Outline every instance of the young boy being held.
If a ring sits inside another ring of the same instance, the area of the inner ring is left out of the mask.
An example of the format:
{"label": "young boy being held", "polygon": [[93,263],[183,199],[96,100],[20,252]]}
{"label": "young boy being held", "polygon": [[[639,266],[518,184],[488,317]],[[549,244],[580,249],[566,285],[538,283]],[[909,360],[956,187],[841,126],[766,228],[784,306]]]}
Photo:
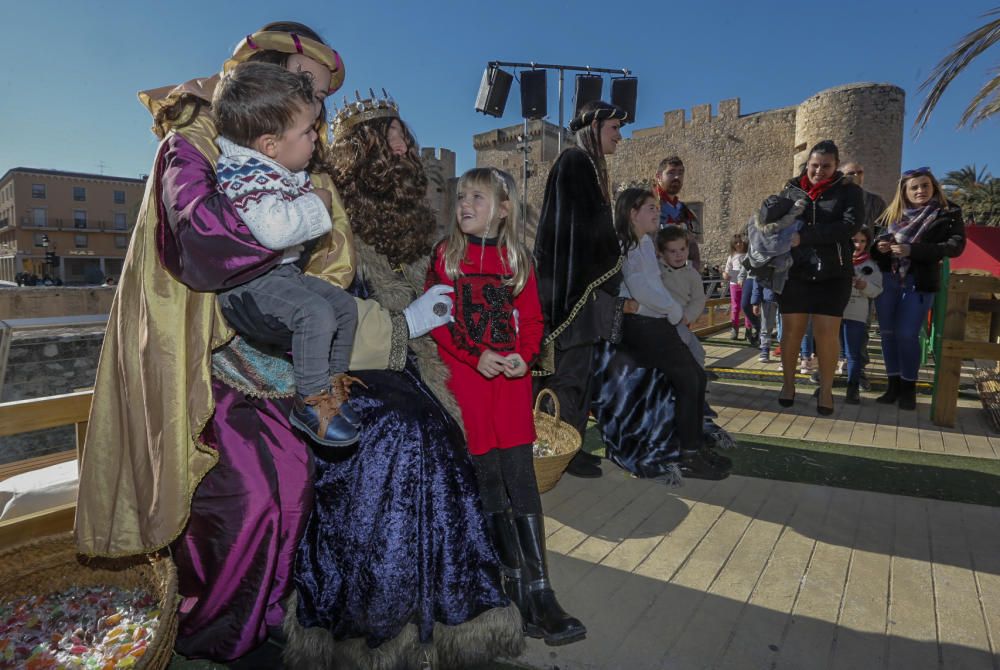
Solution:
{"label": "young boy being held", "polygon": [[[217,141],[221,154],[216,165],[219,182],[255,239],[264,247],[280,253],[280,264],[254,279],[218,294],[223,315],[239,313],[250,303],[268,320],[275,320],[292,333],[292,358],[297,391],[289,420],[313,440],[327,446],[345,446],[358,441],[358,418],[347,403],[347,389],[353,380],[347,374],[357,321],[357,306],[352,296],[322,279],[304,274],[297,264],[304,243],[329,233],[333,225],[329,214],[332,192],[314,188],[306,170],[312,158],[318,136],[315,127],[320,108],[315,98],[311,79],[305,73],[293,73],[275,64],[242,63],[218,83],[211,103],[219,133]],[[247,339],[255,339],[252,329],[236,328]],[[235,325],[246,320],[231,319]]]}
{"label": "young boy being held", "polygon": [[700,365],[704,367],[705,353],[697,337],[690,333],[690,327],[702,314],[705,308],[706,300],[701,274],[688,263],[688,232],[682,227],[675,225],[668,225],[657,231],[655,241],[660,263],[660,274],[664,286],[681,307],[684,315],[678,326],[685,326],[679,331],[687,333],[682,337]]}

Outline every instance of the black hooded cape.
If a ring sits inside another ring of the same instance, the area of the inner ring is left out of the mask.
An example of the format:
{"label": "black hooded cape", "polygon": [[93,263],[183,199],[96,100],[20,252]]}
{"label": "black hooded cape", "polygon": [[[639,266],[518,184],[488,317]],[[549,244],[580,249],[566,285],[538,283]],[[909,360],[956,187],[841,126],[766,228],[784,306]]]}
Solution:
{"label": "black hooded cape", "polygon": [[[615,300],[620,284],[622,274],[614,271],[621,255],[619,243],[614,230],[611,205],[604,199],[594,164],[585,151],[575,147],[564,150],[549,172],[536,234],[534,252],[541,305],[548,333],[556,332],[568,320],[575,305],[585,297],[589,298],[587,308],[579,311],[574,320],[575,339],[592,340],[603,336],[600,324],[607,318],[584,312],[605,311],[597,304],[614,306]],[[588,286],[609,273],[609,277],[599,285],[600,290],[587,294]]]}

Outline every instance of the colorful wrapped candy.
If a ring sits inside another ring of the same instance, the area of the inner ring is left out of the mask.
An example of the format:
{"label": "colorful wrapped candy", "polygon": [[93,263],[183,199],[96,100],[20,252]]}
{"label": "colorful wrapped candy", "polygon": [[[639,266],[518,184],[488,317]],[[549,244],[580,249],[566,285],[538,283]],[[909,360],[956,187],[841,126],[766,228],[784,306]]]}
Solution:
{"label": "colorful wrapped candy", "polygon": [[49,670],[59,669],[112,670],[135,667],[151,643],[159,621],[160,613],[156,597],[141,589],[122,589],[114,587],[73,587],[57,593],[26,596],[0,604],[0,669]]}

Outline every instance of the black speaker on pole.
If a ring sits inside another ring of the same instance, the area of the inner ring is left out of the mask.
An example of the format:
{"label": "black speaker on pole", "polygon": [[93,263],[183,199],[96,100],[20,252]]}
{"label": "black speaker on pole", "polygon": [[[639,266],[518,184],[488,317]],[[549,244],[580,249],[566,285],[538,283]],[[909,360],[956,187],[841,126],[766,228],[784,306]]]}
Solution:
{"label": "black speaker on pole", "polygon": [[633,77],[622,77],[612,79],[611,86],[611,103],[625,110],[628,115],[627,122],[631,122],[635,120],[637,93],[637,78]]}
{"label": "black speaker on pole", "polygon": [[546,70],[522,70],[520,74],[521,110],[522,117],[528,119],[540,119],[546,116],[547,112]]}
{"label": "black speaker on pole", "polygon": [[504,71],[493,65],[489,65],[484,72],[475,105],[476,111],[496,117],[502,117],[513,78],[511,74]]}
{"label": "black speaker on pole", "polygon": [[578,116],[581,108],[588,102],[600,100],[602,95],[603,81],[603,77],[599,75],[581,74],[576,75],[574,113],[574,117]]}

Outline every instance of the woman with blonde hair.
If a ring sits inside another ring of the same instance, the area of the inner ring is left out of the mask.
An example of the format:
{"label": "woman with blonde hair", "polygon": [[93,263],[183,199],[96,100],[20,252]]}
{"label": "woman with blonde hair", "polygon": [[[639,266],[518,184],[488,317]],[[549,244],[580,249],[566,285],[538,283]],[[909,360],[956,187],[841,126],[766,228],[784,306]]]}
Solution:
{"label": "woman with blonde hair", "polygon": [[915,388],[920,361],[919,334],[940,284],[939,264],[945,257],[957,257],[965,247],[965,235],[961,209],[948,200],[929,167],[921,167],[902,173],[893,200],[877,222],[887,231],[878,237],[871,251],[871,256],[883,273],[883,291],[875,301],[888,384],[887,391],[876,401],[885,404],[898,403],[899,409],[912,410],[916,408]]}

